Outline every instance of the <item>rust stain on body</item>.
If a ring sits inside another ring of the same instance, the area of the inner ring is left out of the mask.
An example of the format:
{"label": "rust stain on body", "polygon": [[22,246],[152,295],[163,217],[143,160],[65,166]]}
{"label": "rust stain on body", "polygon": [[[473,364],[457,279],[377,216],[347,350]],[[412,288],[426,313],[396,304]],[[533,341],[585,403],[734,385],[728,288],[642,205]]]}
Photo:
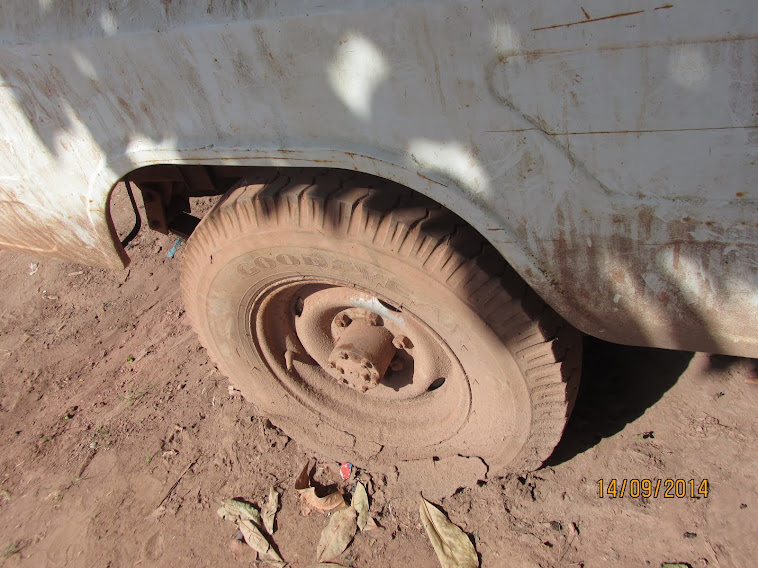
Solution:
{"label": "rust stain on body", "polygon": [[[539,58],[554,55],[571,55],[585,53],[600,53],[648,48],[671,47],[680,47],[686,45],[723,44],[758,40],[758,34],[735,34],[727,37],[715,38],[702,38],[682,40],[648,41],[640,41],[620,44],[590,45],[568,49],[554,48],[524,50],[510,54],[500,55],[496,58],[497,63],[505,63],[510,59],[517,57],[524,57],[528,63],[533,63]],[[587,23],[586,19],[577,23]]]}
{"label": "rust stain on body", "polygon": [[433,65],[435,76],[435,83],[437,88],[439,99],[443,107],[446,107],[446,102],[443,88],[439,62],[437,55],[437,51],[434,46],[429,29],[425,18],[423,21],[423,28],[426,40],[432,55]]}
{"label": "rust stain on body", "polygon": [[614,19],[643,13],[646,10],[639,10],[635,11],[622,13],[596,18],[588,19],[562,24],[547,26],[536,28],[532,28],[532,31],[537,31],[551,29],[571,27],[576,25],[585,24],[601,21]]}
{"label": "rust stain on body", "polygon": [[[697,132],[727,130],[749,130],[758,129],[758,125],[743,125],[739,126],[707,127],[676,128],[666,129],[619,130],[556,132],[552,132],[544,129],[532,128],[497,130],[486,130],[485,133],[493,134],[510,133],[519,133],[539,130],[549,136],[569,136],[592,135],[642,134],[649,134],[670,132],[674,133],[683,132]],[[741,192],[736,194],[739,198],[745,194]]]}
{"label": "rust stain on body", "polygon": [[418,176],[432,183],[437,184],[444,187],[448,187],[448,186],[442,183],[432,179],[420,173],[416,172]]}
{"label": "rust stain on body", "polygon": [[681,245],[677,244],[674,246],[673,255],[673,265],[672,265],[674,270],[678,270],[679,266],[680,252],[680,246]]}
{"label": "rust stain on body", "polygon": [[651,133],[674,132],[717,131],[717,130],[750,129],[757,129],[758,125],[743,125],[739,126],[707,127],[678,128],[672,129],[657,129],[635,130],[592,131],[547,133],[552,136],[562,136],[567,135],[571,136],[582,135],[611,134],[644,134]]}

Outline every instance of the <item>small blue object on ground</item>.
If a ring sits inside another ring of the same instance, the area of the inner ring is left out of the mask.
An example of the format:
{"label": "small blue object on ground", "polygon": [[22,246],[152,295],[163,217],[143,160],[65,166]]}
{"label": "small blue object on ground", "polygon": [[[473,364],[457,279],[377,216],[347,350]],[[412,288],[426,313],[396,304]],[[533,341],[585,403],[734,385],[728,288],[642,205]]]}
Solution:
{"label": "small blue object on ground", "polygon": [[173,246],[169,251],[167,255],[169,259],[170,258],[173,258],[178,248],[183,241],[183,238],[179,237]]}

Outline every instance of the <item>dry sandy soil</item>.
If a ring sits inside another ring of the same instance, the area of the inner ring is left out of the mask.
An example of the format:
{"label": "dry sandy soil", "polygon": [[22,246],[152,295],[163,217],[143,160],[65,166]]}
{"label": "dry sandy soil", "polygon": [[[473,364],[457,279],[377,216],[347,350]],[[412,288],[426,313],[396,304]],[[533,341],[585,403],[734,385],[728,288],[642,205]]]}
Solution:
{"label": "dry sandy soil", "polygon": [[[97,567],[156,566],[254,566],[254,552],[230,545],[237,529],[215,513],[221,499],[239,495],[260,502],[272,484],[284,490],[275,543],[292,566],[309,566],[326,519],[320,515],[300,516],[293,482],[310,454],[256,413],[256,409],[228,387],[190,328],[182,306],[178,283],[181,248],[173,260],[166,257],[175,239],[144,230],[130,248],[131,268],[119,273],[0,251],[0,565]],[[564,438],[547,465],[532,474],[489,480],[436,501],[472,538],[484,567],[658,566],[675,562],[694,567],[754,567],[758,521],[758,429],[755,361],[719,356],[623,347],[587,338],[582,389]],[[439,566],[418,516],[418,503],[391,479],[369,474],[372,511],[381,529],[358,535],[341,562],[350,567],[412,566],[422,568]],[[663,479],[708,480],[709,496],[676,498],[628,497],[600,499],[598,480],[614,479]],[[321,478],[337,480],[336,464],[320,462]],[[30,263],[38,263],[37,272],[30,275]]]}

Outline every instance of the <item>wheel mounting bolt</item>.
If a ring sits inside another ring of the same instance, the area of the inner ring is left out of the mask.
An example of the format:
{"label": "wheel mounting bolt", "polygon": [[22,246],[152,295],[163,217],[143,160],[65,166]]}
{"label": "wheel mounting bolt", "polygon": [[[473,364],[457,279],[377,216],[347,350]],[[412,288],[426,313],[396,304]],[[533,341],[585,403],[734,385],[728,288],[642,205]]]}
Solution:
{"label": "wheel mounting bolt", "polygon": [[370,325],[375,326],[379,325],[379,315],[373,312],[368,312],[366,316],[366,320]]}
{"label": "wheel mounting bolt", "polygon": [[350,318],[345,314],[339,314],[335,319],[334,321],[336,326],[342,328],[347,327],[351,322]]}

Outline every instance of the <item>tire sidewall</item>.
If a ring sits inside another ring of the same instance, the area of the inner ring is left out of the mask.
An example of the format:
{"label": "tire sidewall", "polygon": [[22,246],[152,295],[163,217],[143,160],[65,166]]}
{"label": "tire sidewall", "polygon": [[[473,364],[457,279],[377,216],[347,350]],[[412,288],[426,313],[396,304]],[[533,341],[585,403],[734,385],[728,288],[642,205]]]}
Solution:
{"label": "tire sidewall", "polygon": [[[286,432],[327,456],[343,459],[347,455],[357,463],[371,461],[382,441],[358,440],[351,434],[349,420],[336,423],[316,414],[278,381],[267,363],[253,346],[249,316],[250,305],[261,291],[277,282],[292,278],[324,278],[372,292],[412,312],[436,331],[454,352],[467,374],[471,395],[471,409],[464,426],[448,441],[417,457],[481,456],[490,466],[509,463],[522,449],[529,435],[531,419],[530,396],[522,370],[504,342],[478,314],[463,291],[451,288],[439,274],[395,253],[337,235],[320,235],[306,230],[255,230],[224,242],[209,254],[209,260],[202,274],[193,278],[196,284],[192,292],[193,318],[213,357],[244,395]],[[399,458],[396,450],[387,447],[378,460],[389,463]]]}

